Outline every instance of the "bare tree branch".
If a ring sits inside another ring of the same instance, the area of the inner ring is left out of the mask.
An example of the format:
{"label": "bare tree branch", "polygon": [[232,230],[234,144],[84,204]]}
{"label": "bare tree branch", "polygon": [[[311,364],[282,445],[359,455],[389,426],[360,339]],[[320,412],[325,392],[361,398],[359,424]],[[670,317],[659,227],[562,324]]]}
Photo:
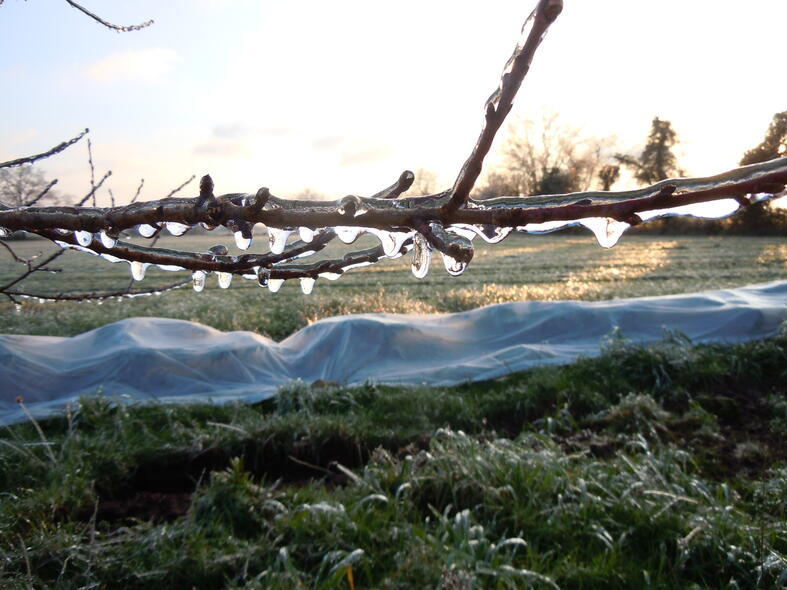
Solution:
{"label": "bare tree branch", "polygon": [[70,5],[104,26],[113,30],[120,32],[127,32],[140,30],[154,24],[154,20],[149,20],[137,25],[121,26],[113,24],[103,19],[72,0],[64,0]]}
{"label": "bare tree branch", "polygon": [[63,151],[72,145],[77,142],[89,132],[87,128],[77,136],[67,141],[61,143],[49,150],[45,152],[35,155],[0,163],[0,168],[7,168],[19,166],[26,164],[30,164],[39,160],[47,158]]}

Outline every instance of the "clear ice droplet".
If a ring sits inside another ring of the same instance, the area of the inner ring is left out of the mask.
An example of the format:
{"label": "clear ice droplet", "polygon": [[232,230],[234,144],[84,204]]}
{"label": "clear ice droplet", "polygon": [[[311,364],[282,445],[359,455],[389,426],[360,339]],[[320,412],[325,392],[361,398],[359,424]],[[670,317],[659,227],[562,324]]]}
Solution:
{"label": "clear ice droplet", "polygon": [[92,233],[86,231],[80,230],[74,231],[74,235],[78,244],[84,247],[88,246],[92,243],[93,237]]}
{"label": "clear ice droplet", "polygon": [[177,222],[166,222],[165,226],[171,235],[176,236],[180,236],[184,234],[188,230],[190,226]]}
{"label": "clear ice droplet", "polygon": [[314,286],[315,282],[316,282],[314,278],[310,277],[301,277],[300,280],[300,284],[303,294],[308,295],[313,291]]}
{"label": "clear ice droplet", "polygon": [[229,288],[231,284],[232,278],[232,273],[224,272],[217,272],[218,282],[220,288],[225,289]]}
{"label": "clear ice droplet", "polygon": [[352,244],[356,240],[359,235],[361,231],[358,227],[340,226],[334,227],[334,229],[338,237],[343,243],[348,244]]}
{"label": "clear ice droplet", "polygon": [[252,240],[251,236],[247,237],[243,235],[243,232],[239,231],[234,231],[234,237],[237,248],[241,250],[247,250],[251,246]]}
{"label": "clear ice droplet", "polygon": [[281,254],[285,249],[288,237],[291,231],[272,227],[268,227],[269,239],[270,252],[274,254]]}
{"label": "clear ice droplet", "polygon": [[192,282],[193,288],[195,292],[200,292],[204,289],[206,281],[206,272],[199,270],[192,273]]}
{"label": "clear ice droplet", "polygon": [[284,282],[284,279],[269,279],[268,284],[268,288],[270,292],[275,293],[279,291]]}
{"label": "clear ice droplet", "polygon": [[100,231],[100,240],[102,244],[105,248],[114,248],[118,240],[112,237],[104,231]]}
{"label": "clear ice droplet", "polygon": [[0,238],[5,237],[6,237],[11,234],[10,233],[7,229],[0,227]]}
{"label": "clear ice droplet", "polygon": [[414,237],[413,260],[411,267],[412,272],[415,277],[421,279],[426,277],[428,273],[431,257],[431,247],[421,233],[415,233]]}
{"label": "clear ice droplet", "polygon": [[147,264],[137,261],[130,261],[130,269],[132,278],[136,281],[140,281],[144,279]]}
{"label": "clear ice droplet", "polygon": [[299,227],[299,236],[302,241],[306,243],[310,243],[313,241],[315,232],[311,228],[303,227]]}
{"label": "clear ice droplet", "polygon": [[459,261],[446,254],[442,254],[445,267],[449,275],[454,276],[458,276],[462,274],[466,268],[467,264]]}
{"label": "clear ice droplet", "polygon": [[622,235],[630,226],[630,224],[605,217],[594,217],[580,220],[580,224],[589,229],[593,232],[600,246],[604,248],[610,248],[616,245]]}
{"label": "clear ice droplet", "polygon": [[155,234],[157,230],[154,226],[147,224],[142,224],[137,227],[138,232],[142,237],[149,238]]}

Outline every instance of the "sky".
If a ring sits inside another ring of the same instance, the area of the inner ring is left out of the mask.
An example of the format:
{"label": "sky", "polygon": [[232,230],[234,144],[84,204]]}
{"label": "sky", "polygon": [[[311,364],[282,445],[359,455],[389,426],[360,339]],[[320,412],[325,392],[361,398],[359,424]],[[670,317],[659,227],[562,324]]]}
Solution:
{"label": "sky", "polygon": [[[89,127],[97,176],[113,170],[108,184],[120,204],[129,200],[144,177],[143,201],[161,197],[190,176],[211,173],[218,193],[253,192],[261,185],[284,197],[308,188],[335,198],[350,194],[369,195],[392,183],[404,169],[434,171],[442,188],[449,187],[480,133],[484,104],[515,44],[521,24],[536,2],[505,0],[466,2],[435,0],[364,1],[174,0],[84,0],[82,5],[114,23],[128,25],[154,18],[156,24],[138,32],[118,33],[105,29],[61,0],[6,0],[0,7],[0,161],[41,152]],[[787,18],[786,0],[595,0],[565,0],[565,7],[537,53],[509,117],[536,118],[557,112],[563,124],[581,128],[586,135],[615,138],[618,151],[640,151],[654,116],[670,120],[681,138],[680,164],[690,175],[708,175],[735,167],[743,152],[760,142],[774,113],[787,109],[787,78],[783,72],[783,28]],[[60,192],[81,197],[91,186],[85,142],[41,164],[48,178],[58,178]],[[109,204],[108,192],[101,191],[98,203]],[[196,181],[185,194],[196,195]]]}

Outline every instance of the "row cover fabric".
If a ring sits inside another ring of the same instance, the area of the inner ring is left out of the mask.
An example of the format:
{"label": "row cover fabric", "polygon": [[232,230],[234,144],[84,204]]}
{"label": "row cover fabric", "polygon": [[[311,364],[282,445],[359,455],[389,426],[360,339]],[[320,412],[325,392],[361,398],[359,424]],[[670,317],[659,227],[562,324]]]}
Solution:
{"label": "row cover fabric", "polygon": [[15,399],[20,395],[35,417],[46,417],[85,396],[101,391],[106,395],[165,402],[225,402],[233,400],[259,401],[273,396],[280,385],[297,378],[309,383],[319,380],[351,385],[371,380],[381,383],[446,385],[488,379],[540,365],[568,363],[580,356],[597,356],[613,330],[638,344],[662,340],[665,329],[679,331],[695,342],[738,342],[772,336],[787,319],[787,280],[695,294],[590,302],[564,301],[550,302],[530,301],[499,304],[460,313],[426,315],[366,314],[335,317],[316,322],[279,343],[254,333],[241,331],[226,333],[196,323],[162,318],[133,318],[112,323],[74,337],[0,335],[0,425],[25,419]]}

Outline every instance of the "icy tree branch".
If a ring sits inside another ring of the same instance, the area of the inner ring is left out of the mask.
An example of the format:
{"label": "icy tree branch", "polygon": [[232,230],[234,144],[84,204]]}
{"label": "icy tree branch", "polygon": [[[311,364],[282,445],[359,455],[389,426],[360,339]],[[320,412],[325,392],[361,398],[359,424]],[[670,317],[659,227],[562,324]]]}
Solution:
{"label": "icy tree branch", "polygon": [[[155,265],[168,270],[192,270],[194,289],[203,290],[207,273],[216,273],[221,287],[228,287],[233,274],[253,279],[275,292],[284,280],[300,279],[304,292],[310,292],[317,278],[335,280],[351,269],[412,253],[414,275],[421,278],[427,273],[433,249],[441,253],[447,272],[458,276],[473,258],[473,240],[479,238],[494,244],[513,232],[542,233],[577,224],[592,230],[601,246],[612,247],[627,228],[663,216],[682,215],[710,218],[724,217],[755,202],[780,196],[787,181],[787,157],[743,167],[709,177],[669,179],[641,189],[618,192],[595,191],[547,196],[511,196],[477,201],[469,197],[494,138],[512,106],[515,95],[546,32],[562,10],[562,0],[540,0],[523,28],[523,43],[518,43],[504,70],[499,87],[485,103],[485,118],[480,136],[451,189],[423,196],[401,196],[413,184],[414,174],[405,170],[393,184],[369,197],[350,195],[334,201],[285,200],[274,196],[266,186],[249,193],[214,194],[214,180],[207,174],[200,180],[198,197],[188,198],[172,196],[192,179],[164,198],[147,202],[136,202],[143,183],[129,205],[106,207],[61,206],[12,208],[0,204],[0,228],[6,231],[24,230],[52,240],[63,247],[86,251],[114,262],[127,261],[133,278],[141,281],[148,266]],[[191,252],[157,247],[155,242],[164,230],[178,237],[197,225],[211,230],[221,225],[232,233],[240,250],[249,249],[256,234],[267,232],[267,246],[262,253],[231,255],[225,245],[216,245],[207,252]],[[301,259],[319,252],[336,239],[348,245],[364,232],[380,239],[380,246],[350,252],[339,258],[304,264]],[[147,245],[129,242],[123,235],[135,229],[144,238],[155,238]],[[106,180],[107,173],[79,203],[83,205]],[[53,149],[53,154],[78,141],[79,137]],[[301,239],[288,243],[290,235],[297,235]]]}

